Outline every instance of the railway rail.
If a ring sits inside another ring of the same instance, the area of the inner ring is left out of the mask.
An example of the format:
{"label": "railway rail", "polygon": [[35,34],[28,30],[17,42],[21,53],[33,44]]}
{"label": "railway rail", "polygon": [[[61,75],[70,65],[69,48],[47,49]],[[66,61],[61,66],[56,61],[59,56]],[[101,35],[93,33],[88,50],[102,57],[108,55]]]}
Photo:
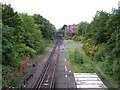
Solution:
{"label": "railway rail", "polygon": [[[63,37],[59,36],[58,35],[54,46],[49,56],[47,61],[46,62],[43,66],[44,67],[40,68],[39,74],[37,76],[34,81],[33,83],[32,81],[32,86],[31,87],[27,87],[27,86],[25,83],[19,87],[21,90],[25,88],[32,88],[34,90],[39,90],[43,88],[46,88],[52,90],[54,89],[55,81],[55,74],[56,64],[58,59],[59,51],[59,47],[63,41]],[[6,89],[4,90],[10,90],[14,88],[15,87],[10,87]],[[30,75],[30,78],[33,77],[33,73],[31,77]],[[23,82],[29,81],[28,80],[27,78],[26,81]],[[25,85],[26,87],[24,87]]]}
{"label": "railway rail", "polygon": [[57,60],[59,47],[63,40],[62,38],[58,37],[56,41],[56,43],[52,50],[52,51],[48,59],[43,68],[41,72],[35,81],[31,88],[34,88],[32,89],[37,90],[41,88],[48,88],[52,90],[53,88],[54,90],[55,76],[55,71]]}

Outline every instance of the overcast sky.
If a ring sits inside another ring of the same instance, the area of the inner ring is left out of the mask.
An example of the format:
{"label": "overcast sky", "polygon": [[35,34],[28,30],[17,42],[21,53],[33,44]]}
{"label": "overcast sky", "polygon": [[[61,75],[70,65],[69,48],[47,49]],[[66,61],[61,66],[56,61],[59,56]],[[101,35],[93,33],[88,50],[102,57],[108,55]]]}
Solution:
{"label": "overcast sky", "polygon": [[30,15],[36,14],[40,14],[51,22],[57,29],[61,27],[65,24],[67,25],[75,23],[76,24],[80,22],[80,21],[84,21],[91,22],[97,10],[103,10],[107,12],[109,12],[113,9],[111,8],[118,8],[118,3],[120,0],[3,0],[1,1],[8,4],[9,3],[10,3],[14,9],[14,10],[19,12],[28,13]]}

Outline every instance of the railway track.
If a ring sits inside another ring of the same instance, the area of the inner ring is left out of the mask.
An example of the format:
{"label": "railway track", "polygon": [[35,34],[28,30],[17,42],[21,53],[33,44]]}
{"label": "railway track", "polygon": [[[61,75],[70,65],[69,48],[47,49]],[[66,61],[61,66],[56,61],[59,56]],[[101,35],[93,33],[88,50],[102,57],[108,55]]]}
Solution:
{"label": "railway track", "polygon": [[60,44],[62,43],[63,39],[58,37],[55,45],[53,48],[49,57],[43,68],[38,76],[35,81],[31,88],[34,88],[32,89],[37,90],[41,88],[42,89],[43,88],[47,88],[52,90],[53,88],[54,90],[55,76],[55,70],[58,56],[58,52]]}
{"label": "railway track", "polygon": [[[45,88],[51,90],[55,89],[54,88],[55,82],[55,70],[58,57],[59,53],[59,47],[61,44],[63,40],[63,38],[59,37],[57,37],[55,45],[52,50],[49,57],[48,58],[48,59],[41,69],[40,69],[39,73],[35,79],[32,83],[31,87],[27,87],[27,84],[22,84],[19,88],[21,90],[26,88],[30,88],[34,90],[39,90],[44,88],[45,90]],[[10,90],[14,88],[15,87],[10,87],[6,89],[3,90]],[[33,78],[33,73],[32,76]],[[25,87],[23,86],[25,85]]]}

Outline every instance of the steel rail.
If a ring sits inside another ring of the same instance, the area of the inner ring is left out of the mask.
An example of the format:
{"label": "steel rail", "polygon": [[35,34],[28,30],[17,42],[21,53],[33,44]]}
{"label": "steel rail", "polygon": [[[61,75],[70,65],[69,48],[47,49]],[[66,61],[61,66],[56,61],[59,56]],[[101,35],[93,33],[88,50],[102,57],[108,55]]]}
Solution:
{"label": "steel rail", "polygon": [[[39,79],[38,77],[32,88],[34,88],[34,90],[37,90],[41,88],[46,88],[53,89],[54,88],[55,78],[54,79],[55,75],[56,61],[58,55],[57,54],[57,47],[59,47],[63,40],[59,38],[57,38],[56,44],[51,52],[51,53],[46,63],[45,64],[45,65],[42,71],[39,76]],[[47,87],[45,84],[46,80],[51,81],[49,82],[48,83]],[[53,61],[54,56],[55,58]]]}

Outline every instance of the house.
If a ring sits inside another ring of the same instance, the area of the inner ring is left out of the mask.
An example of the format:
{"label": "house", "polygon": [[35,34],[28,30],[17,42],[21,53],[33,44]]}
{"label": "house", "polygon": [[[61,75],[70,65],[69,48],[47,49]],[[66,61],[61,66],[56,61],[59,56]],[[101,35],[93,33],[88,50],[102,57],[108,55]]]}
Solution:
{"label": "house", "polygon": [[68,34],[66,35],[73,36],[76,34],[77,25],[73,24],[74,25],[67,25],[65,28],[65,32]]}

